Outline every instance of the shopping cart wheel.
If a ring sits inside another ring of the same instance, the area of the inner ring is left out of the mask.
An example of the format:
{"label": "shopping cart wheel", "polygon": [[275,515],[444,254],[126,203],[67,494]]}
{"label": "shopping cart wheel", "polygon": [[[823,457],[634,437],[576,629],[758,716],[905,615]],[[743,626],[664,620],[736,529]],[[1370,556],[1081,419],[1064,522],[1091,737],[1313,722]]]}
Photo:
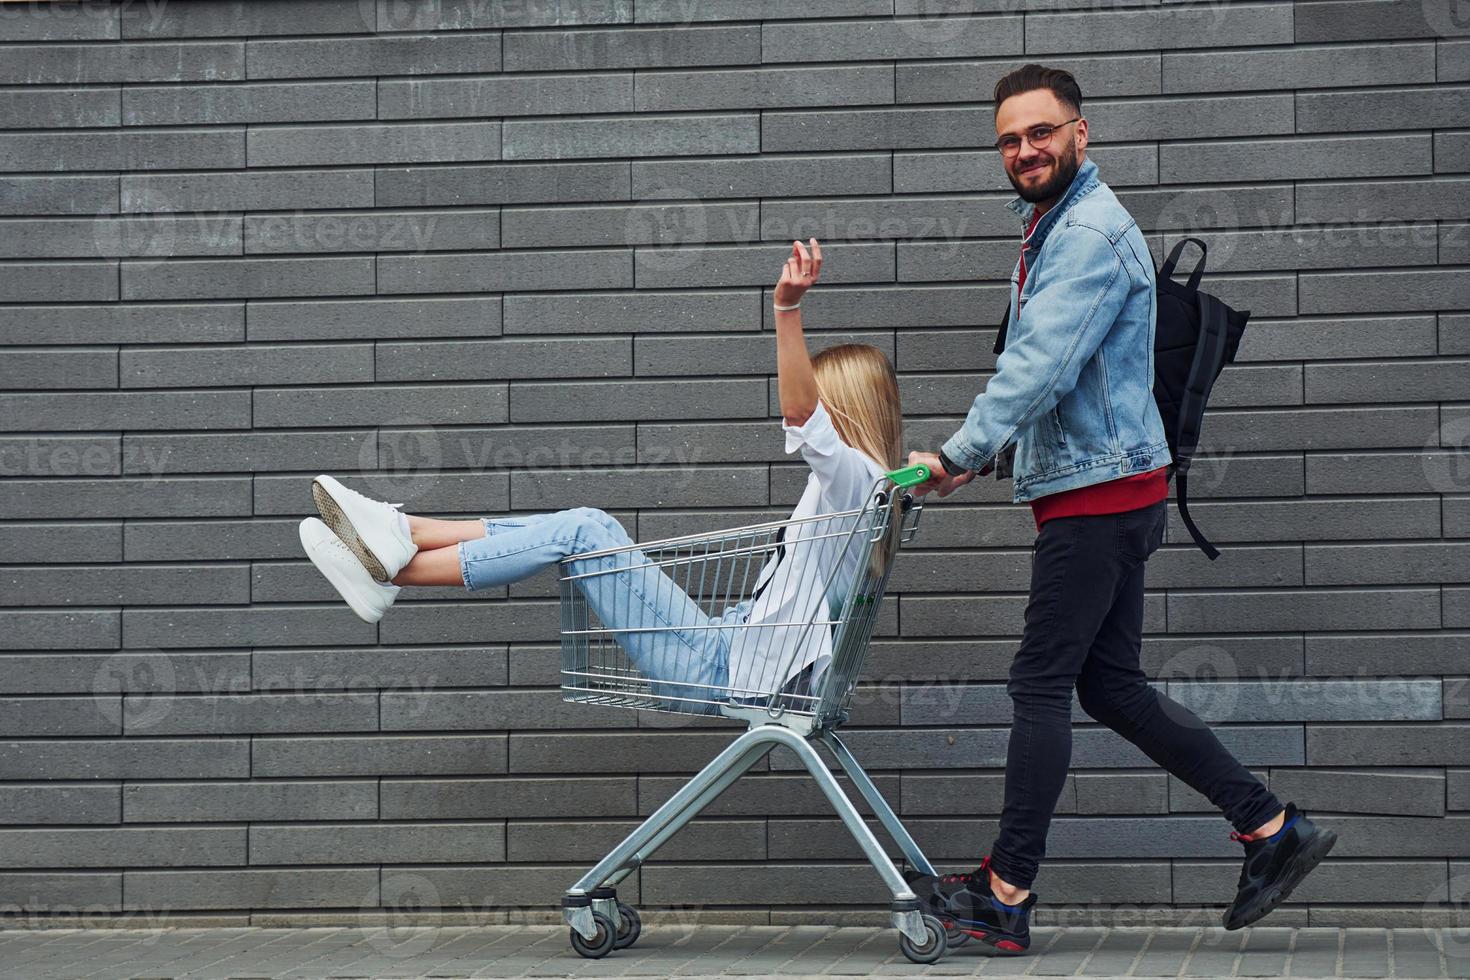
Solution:
{"label": "shopping cart wheel", "polygon": [[578,954],[586,958],[595,959],[603,957],[613,949],[617,936],[610,920],[600,912],[593,912],[592,916],[597,929],[596,935],[590,941],[585,938],[575,929],[570,930],[571,945]]}
{"label": "shopping cart wheel", "polygon": [[912,942],[907,935],[900,933],[899,944],[901,952],[911,961],[918,964],[930,964],[939,960],[945,953],[947,946],[946,928],[938,919],[931,915],[924,915],[922,919],[927,933],[927,940],[925,944],[919,945]]}
{"label": "shopping cart wheel", "polygon": [[964,945],[972,938],[970,934],[962,930],[953,921],[945,921],[945,925],[947,944],[948,948],[957,948]]}
{"label": "shopping cart wheel", "polygon": [[620,919],[620,928],[615,939],[613,949],[622,949],[630,947],[637,941],[641,934],[641,920],[637,911],[631,906],[623,902],[619,901],[617,905]]}

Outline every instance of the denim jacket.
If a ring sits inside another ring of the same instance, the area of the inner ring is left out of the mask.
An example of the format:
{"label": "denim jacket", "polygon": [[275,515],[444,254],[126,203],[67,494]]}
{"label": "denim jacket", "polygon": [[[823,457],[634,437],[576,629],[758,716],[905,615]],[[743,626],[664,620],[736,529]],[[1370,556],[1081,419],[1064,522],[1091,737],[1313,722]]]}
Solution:
{"label": "denim jacket", "polygon": [[[1153,397],[1156,282],[1152,256],[1141,230],[1097,173],[1097,164],[1086,158],[1065,193],[1038,221],[1024,250],[1027,274],[1021,296],[1017,295],[1019,261],[1011,276],[1011,308],[1004,347],[985,390],[976,397],[961,428],[942,447],[947,457],[977,472],[996,463],[996,457],[1014,441],[1013,500],[1017,502],[1146,471],[1171,462],[1162,420]],[[1018,196],[1007,204],[1026,228],[1036,207]]]}

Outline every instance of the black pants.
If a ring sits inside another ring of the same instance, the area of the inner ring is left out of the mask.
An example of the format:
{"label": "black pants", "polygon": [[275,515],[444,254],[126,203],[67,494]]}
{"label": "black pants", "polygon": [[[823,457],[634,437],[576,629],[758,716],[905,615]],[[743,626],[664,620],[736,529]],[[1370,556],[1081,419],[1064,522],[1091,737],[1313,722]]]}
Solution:
{"label": "black pants", "polygon": [[1074,686],[1083,710],[1139,747],[1146,755],[1217,805],[1237,831],[1248,832],[1271,820],[1283,808],[1274,795],[1226,750],[1207,726],[1191,711],[1152,687],[1140,667],[1146,559],[1163,543],[1167,500],[1125,513],[1052,518],[1043,524],[1033,547],[1033,568],[1022,643],[1011,668],[1007,690],[1013,700],[1014,718],[1009,740],[1003,813],[991,857],[994,872],[1011,885],[1029,889],[1045,852],[1048,825],[1068,774],[1071,752],[1071,699]]}

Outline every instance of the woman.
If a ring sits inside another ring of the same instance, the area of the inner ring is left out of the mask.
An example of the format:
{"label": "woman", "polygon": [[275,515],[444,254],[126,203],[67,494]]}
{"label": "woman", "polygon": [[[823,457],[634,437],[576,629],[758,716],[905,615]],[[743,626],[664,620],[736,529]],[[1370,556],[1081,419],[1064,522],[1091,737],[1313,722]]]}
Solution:
{"label": "woman", "polygon": [[834,566],[845,562],[834,580],[845,586],[857,569],[837,522],[853,525],[853,517],[823,520],[821,516],[859,510],[885,472],[900,466],[902,421],[895,371],[885,355],[871,345],[844,344],[809,356],[799,313],[800,299],[817,280],[822,264],[821,246],[812,238],[809,247],[794,241],[774,292],[779,391],[788,453],[800,450],[812,472],[779,548],[755,581],[751,596],[713,616],[642,555],[617,521],[599,509],[584,507],[543,514],[455,521],[404,515],[391,505],[364,497],[325,474],[313,482],[313,497],[322,517],[303,520],[299,533],[307,554],[362,620],[377,623],[391,606],[401,587],[459,585],[474,591],[519,581],[574,555],[589,555],[568,565],[580,589],[604,626],[615,630],[631,662],[660,696],[691,699],[684,709],[776,690],[807,669],[812,689],[831,653],[830,631],[786,626],[812,621],[826,600]]}

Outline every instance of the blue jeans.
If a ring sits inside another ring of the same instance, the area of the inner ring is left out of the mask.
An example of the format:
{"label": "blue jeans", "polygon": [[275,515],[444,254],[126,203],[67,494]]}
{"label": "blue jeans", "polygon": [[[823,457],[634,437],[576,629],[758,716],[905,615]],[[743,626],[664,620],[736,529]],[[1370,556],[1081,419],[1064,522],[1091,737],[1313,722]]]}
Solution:
{"label": "blue jeans", "polygon": [[[719,616],[711,616],[658,567],[645,567],[649,560],[637,549],[571,562],[565,571],[574,574],[610,571],[576,579],[576,584],[605,628],[631,631],[617,636],[632,665],[650,682],[653,695],[674,701],[679,709],[717,713],[715,706],[679,701],[680,697],[714,701],[727,698],[730,633],[749,616],[749,600],[727,607]],[[471,592],[522,580],[570,556],[634,544],[618,521],[599,509],[583,507],[550,513],[483,520],[486,536],[459,544],[462,579]]]}

